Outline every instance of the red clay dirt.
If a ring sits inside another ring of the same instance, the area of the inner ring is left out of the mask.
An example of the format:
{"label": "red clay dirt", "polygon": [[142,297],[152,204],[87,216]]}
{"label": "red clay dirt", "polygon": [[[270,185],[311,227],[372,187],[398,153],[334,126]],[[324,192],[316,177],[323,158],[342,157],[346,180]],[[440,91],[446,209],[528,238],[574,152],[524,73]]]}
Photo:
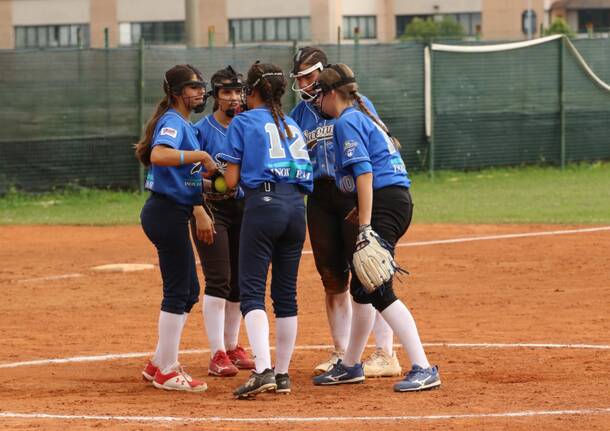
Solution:
{"label": "red clay dirt", "polygon": [[[156,263],[156,253],[138,226],[90,227],[0,226],[0,284],[3,300],[0,304],[0,429],[18,430],[29,429],[60,430],[72,429],[145,430],[159,429],[202,430],[363,430],[441,429],[446,430],[609,430],[610,426],[610,348],[569,348],[453,346],[439,343],[542,343],[610,345],[610,231],[399,247],[396,260],[412,273],[395,284],[397,292],[413,313],[424,343],[435,343],[426,348],[430,360],[440,366],[443,384],[440,390],[409,394],[392,393],[393,379],[368,379],[364,384],[314,388],[311,382],[312,368],[330,352],[314,346],[331,344],[326,320],[323,291],[310,253],[303,256],[299,274],[299,334],[291,368],[292,395],[261,394],[253,401],[235,401],[230,394],[249,375],[243,370],[236,378],[205,378],[210,388],[203,394],[168,393],[153,388],[139,377],[147,356],[100,361],[34,365],[6,368],[6,364],[22,361],[152,351],[155,346],[161,288],[159,269],[130,273],[95,273],[90,267],[111,263]],[[414,225],[402,242],[409,243],[432,240],[571,229],[579,226],[515,225]],[[200,303],[187,321],[181,349],[206,349]],[[205,377],[209,353],[181,354],[181,361],[195,377]],[[99,418],[17,417],[13,414],[95,416]],[[192,418],[196,421],[151,421],[151,417]],[[402,348],[397,349],[403,368],[409,365]],[[248,345],[242,328],[242,343]]]}

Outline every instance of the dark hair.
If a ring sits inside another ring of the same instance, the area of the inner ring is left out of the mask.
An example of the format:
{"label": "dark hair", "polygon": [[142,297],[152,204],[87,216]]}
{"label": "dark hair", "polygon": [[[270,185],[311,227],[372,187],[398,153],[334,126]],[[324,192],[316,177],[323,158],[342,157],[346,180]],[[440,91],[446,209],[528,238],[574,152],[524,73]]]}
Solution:
{"label": "dark hair", "polygon": [[293,135],[287,124],[281,108],[281,98],[285,91],[287,81],[280,67],[273,64],[264,64],[257,62],[248,71],[246,87],[246,92],[258,91],[263,101],[270,109],[281,138],[286,139],[280,125],[281,121],[288,137],[292,139]]}
{"label": "dark hair", "polygon": [[293,68],[292,72],[294,75],[298,74],[300,67],[305,64],[312,66],[319,62],[321,63],[324,68],[327,65],[328,61],[326,54],[321,49],[309,46],[299,49],[293,58]]}
{"label": "dark hair", "polygon": [[[387,126],[375,115],[368,109],[359,91],[359,87],[356,81],[353,71],[345,64],[340,63],[338,64],[328,65],[321,73],[318,78],[318,82],[324,87],[328,89],[333,89],[342,95],[346,100],[357,103],[359,109],[366,115],[384,131],[385,131],[392,141],[396,149],[400,149],[401,145],[398,139],[392,136]],[[347,80],[349,83],[341,84],[341,80]]]}
{"label": "dark hair", "polygon": [[[200,83],[204,85],[203,76],[199,70],[193,66],[187,64],[185,65],[177,65],[166,71],[164,75],[163,90],[165,94],[163,98],[158,104],[154,112],[148,121],[145,127],[144,134],[135,146],[135,154],[137,159],[146,166],[150,165],[151,149],[153,134],[159,119],[175,102],[175,97],[180,95],[185,86],[195,83]],[[194,73],[198,77],[196,81],[192,79]]]}
{"label": "dark hair", "polygon": [[213,112],[220,108],[217,99],[219,90],[222,88],[222,84],[229,81],[236,86],[243,86],[243,74],[236,72],[230,65],[225,68],[219,70],[213,74],[210,80],[211,85],[212,89],[212,94],[215,99],[213,108]]}

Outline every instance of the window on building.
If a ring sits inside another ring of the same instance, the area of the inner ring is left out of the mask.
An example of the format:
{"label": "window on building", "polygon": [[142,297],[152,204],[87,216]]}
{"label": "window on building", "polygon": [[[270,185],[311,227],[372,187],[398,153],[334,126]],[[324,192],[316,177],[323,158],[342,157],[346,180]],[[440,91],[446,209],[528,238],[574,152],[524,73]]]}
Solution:
{"label": "window on building", "polygon": [[64,25],[28,26],[15,26],[15,46],[17,49],[24,48],[44,48],[67,47],[88,47],[90,43],[89,38],[89,24],[68,24]]}
{"label": "window on building", "polygon": [[343,27],[343,39],[354,39],[357,31],[360,39],[373,39],[377,37],[376,26],[376,16],[344,16],[342,25]]}
{"label": "window on building", "polygon": [[147,44],[157,45],[170,44],[184,44],[186,40],[185,27],[184,21],[163,21],[159,22],[128,22],[119,24],[119,43],[124,46],[135,45],[139,43],[140,39],[144,39]]}
{"label": "window on building", "polygon": [[229,20],[230,33],[235,38],[235,42],[240,43],[245,43],[271,41],[310,40],[311,34],[309,17],[291,17],[287,18],[267,18],[245,19],[233,19]]}
{"label": "window on building", "polygon": [[578,11],[578,32],[585,33],[590,30],[594,32],[606,32],[610,31],[610,9],[584,9]]}

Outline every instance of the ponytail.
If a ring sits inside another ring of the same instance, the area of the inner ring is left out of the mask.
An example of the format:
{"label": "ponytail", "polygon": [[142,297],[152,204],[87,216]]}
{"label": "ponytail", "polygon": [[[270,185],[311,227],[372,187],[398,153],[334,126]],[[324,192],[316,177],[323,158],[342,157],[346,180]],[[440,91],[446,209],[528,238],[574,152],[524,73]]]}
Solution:
{"label": "ponytail", "polygon": [[137,159],[145,166],[149,166],[151,163],[152,141],[155,128],[160,117],[167,112],[170,107],[170,96],[166,95],[158,104],[154,113],[146,124],[144,134],[135,146],[135,154]]}
{"label": "ponytail", "polygon": [[350,94],[358,104],[358,108],[383,130],[388,136],[391,140],[396,150],[400,150],[401,146],[400,142],[396,137],[392,136],[389,130],[385,124],[375,115],[367,108],[361,95],[357,91]]}

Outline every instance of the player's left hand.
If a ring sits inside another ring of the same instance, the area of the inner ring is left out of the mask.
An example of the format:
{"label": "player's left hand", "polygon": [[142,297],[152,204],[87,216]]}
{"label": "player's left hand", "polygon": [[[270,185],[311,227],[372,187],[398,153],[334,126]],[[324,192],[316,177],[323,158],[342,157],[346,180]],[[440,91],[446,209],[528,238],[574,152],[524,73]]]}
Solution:
{"label": "player's left hand", "polygon": [[196,232],[197,238],[206,244],[211,245],[214,241],[214,236],[216,233],[213,222],[212,218],[208,215],[206,211],[202,211],[200,214],[196,215]]}
{"label": "player's left hand", "polygon": [[397,267],[391,254],[383,240],[379,236],[369,225],[361,225],[359,234],[357,239],[355,251],[353,255],[353,266],[357,276],[367,293],[371,293],[390,280],[396,271]]}

